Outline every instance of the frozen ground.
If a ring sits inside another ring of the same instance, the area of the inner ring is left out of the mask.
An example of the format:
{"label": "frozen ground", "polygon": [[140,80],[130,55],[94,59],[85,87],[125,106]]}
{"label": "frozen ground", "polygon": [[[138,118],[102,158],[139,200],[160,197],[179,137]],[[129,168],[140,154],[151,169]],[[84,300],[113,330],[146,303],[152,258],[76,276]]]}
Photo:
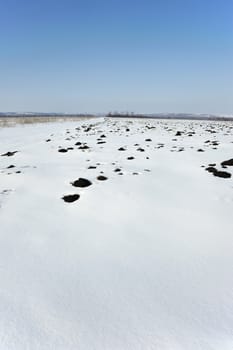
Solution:
{"label": "frozen ground", "polygon": [[[221,178],[204,169],[210,165],[233,176],[233,166],[221,167],[220,163],[233,157],[233,122],[172,121],[95,119],[86,121],[48,123],[0,129],[0,222],[0,349],[7,350],[199,350],[233,350],[233,177]],[[71,183],[80,178],[88,179],[93,184],[84,188],[74,187]],[[61,197],[71,194],[79,194],[80,198],[72,203],[66,203]],[[101,181],[96,178],[101,175],[108,178]]]}

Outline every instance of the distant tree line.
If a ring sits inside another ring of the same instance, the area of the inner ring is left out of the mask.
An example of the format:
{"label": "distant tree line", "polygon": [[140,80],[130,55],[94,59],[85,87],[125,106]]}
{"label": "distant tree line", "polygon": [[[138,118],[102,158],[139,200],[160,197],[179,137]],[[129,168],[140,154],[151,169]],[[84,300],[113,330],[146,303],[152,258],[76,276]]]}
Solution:
{"label": "distant tree line", "polygon": [[133,112],[109,112],[106,116],[106,117],[110,117],[127,118],[139,118],[148,117],[148,115],[144,114],[136,114]]}

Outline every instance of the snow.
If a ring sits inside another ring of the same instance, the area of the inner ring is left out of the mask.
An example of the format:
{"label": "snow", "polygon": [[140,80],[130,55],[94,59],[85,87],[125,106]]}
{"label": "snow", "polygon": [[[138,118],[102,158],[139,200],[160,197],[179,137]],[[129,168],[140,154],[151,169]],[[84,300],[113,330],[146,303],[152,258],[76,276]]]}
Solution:
{"label": "snow", "polygon": [[[0,155],[10,151],[19,151],[13,157],[0,156],[0,348],[6,350],[64,350],[132,350],[229,350],[233,348],[233,217],[233,180],[215,177],[202,167],[214,162],[219,170],[221,161],[233,158],[232,122],[141,120],[128,120],[99,118],[82,121],[69,121],[0,128]],[[80,177],[89,179],[93,184],[86,188],[75,188],[70,183]],[[73,203],[65,203],[61,198],[66,194],[80,193],[80,199]],[[74,144],[78,141],[86,142],[90,149],[82,151]],[[75,148],[63,154],[58,152],[59,146]],[[102,134],[106,134],[105,144],[97,144],[96,140]],[[108,178],[105,182],[95,179],[102,172]],[[216,149],[204,141],[220,141]],[[117,167],[122,168],[123,176],[113,171]],[[144,148],[146,152],[138,152],[135,143]],[[182,136],[175,137],[177,130],[186,131]],[[83,124],[92,126],[90,131],[86,132]],[[187,134],[191,129],[196,132],[191,138]],[[223,169],[233,175],[233,168]],[[170,152],[183,147],[183,152]],[[118,151],[118,147],[126,147],[126,151]],[[164,143],[164,147],[157,149],[159,143]],[[87,169],[99,163],[96,169]],[[200,147],[206,152],[196,152]],[[16,165],[11,169],[5,169],[10,165]],[[150,137],[153,142],[145,142]],[[217,131],[210,134],[209,129]],[[126,159],[133,155],[133,160]]]}

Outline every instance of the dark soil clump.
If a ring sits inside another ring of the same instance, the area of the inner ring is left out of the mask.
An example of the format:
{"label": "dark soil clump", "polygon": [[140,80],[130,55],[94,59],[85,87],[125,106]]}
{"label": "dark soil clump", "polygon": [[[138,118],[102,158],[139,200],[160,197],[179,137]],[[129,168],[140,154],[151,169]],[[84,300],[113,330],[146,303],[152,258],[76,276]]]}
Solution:
{"label": "dark soil clump", "polygon": [[1,155],[2,156],[9,156],[7,157],[15,155],[18,151],[14,151],[12,152],[9,151],[7,152],[6,153]]}
{"label": "dark soil clump", "polygon": [[233,166],[233,158],[222,162],[221,165],[224,166]]}
{"label": "dark soil clump", "polygon": [[108,178],[102,175],[101,175],[97,177],[97,180],[102,181],[104,181],[108,179]]}
{"label": "dark soil clump", "polygon": [[214,172],[213,171],[213,175],[217,177],[226,178],[231,178],[231,174],[227,172],[223,171],[218,171],[218,170]]}
{"label": "dark soil clump", "polygon": [[80,197],[80,195],[78,194],[75,194],[71,195],[66,195],[62,197],[63,200],[68,203],[71,203],[78,200]]}
{"label": "dark soil clump", "polygon": [[73,181],[75,182],[70,183],[75,187],[79,187],[84,188],[89,186],[92,185],[91,181],[87,180],[89,179],[82,178],[78,178],[80,179]]}

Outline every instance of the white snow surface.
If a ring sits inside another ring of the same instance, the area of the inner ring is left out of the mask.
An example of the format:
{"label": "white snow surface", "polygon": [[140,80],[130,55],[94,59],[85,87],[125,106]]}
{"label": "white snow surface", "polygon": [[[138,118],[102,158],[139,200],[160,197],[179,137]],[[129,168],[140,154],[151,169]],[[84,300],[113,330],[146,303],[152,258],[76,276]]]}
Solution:
{"label": "white snow surface", "polygon": [[[100,118],[76,122],[70,121],[11,127],[0,129],[0,155],[10,151],[19,151],[14,156],[0,156],[0,350],[215,350],[233,350],[233,180],[216,177],[204,170],[209,163],[215,163],[218,170],[222,161],[233,158],[233,126],[231,122],[136,120],[109,119]],[[75,188],[70,183],[81,177],[91,180],[92,185],[85,188]],[[80,194],[80,199],[72,203],[64,203],[62,196],[74,193]],[[87,143],[90,148],[84,151],[74,144],[79,141]],[[59,146],[75,148],[65,153],[58,152]],[[102,172],[108,178],[105,182],[95,179]],[[103,133],[105,144],[97,144],[97,139]],[[210,146],[207,140],[220,142],[217,147]],[[176,130],[185,131],[181,136],[175,137]],[[223,170],[233,174],[233,166]],[[123,176],[113,171],[121,167]],[[190,131],[196,131],[192,137],[186,135]],[[125,147],[127,151],[118,151],[118,147]],[[143,147],[145,152],[136,151],[138,147]],[[92,125],[91,130],[86,132],[87,125]],[[179,147],[184,147],[184,151],[176,152]],[[200,147],[206,152],[196,152]],[[96,169],[87,169],[98,164]],[[14,164],[15,168],[5,169]],[[158,148],[161,142],[165,147]]]}

